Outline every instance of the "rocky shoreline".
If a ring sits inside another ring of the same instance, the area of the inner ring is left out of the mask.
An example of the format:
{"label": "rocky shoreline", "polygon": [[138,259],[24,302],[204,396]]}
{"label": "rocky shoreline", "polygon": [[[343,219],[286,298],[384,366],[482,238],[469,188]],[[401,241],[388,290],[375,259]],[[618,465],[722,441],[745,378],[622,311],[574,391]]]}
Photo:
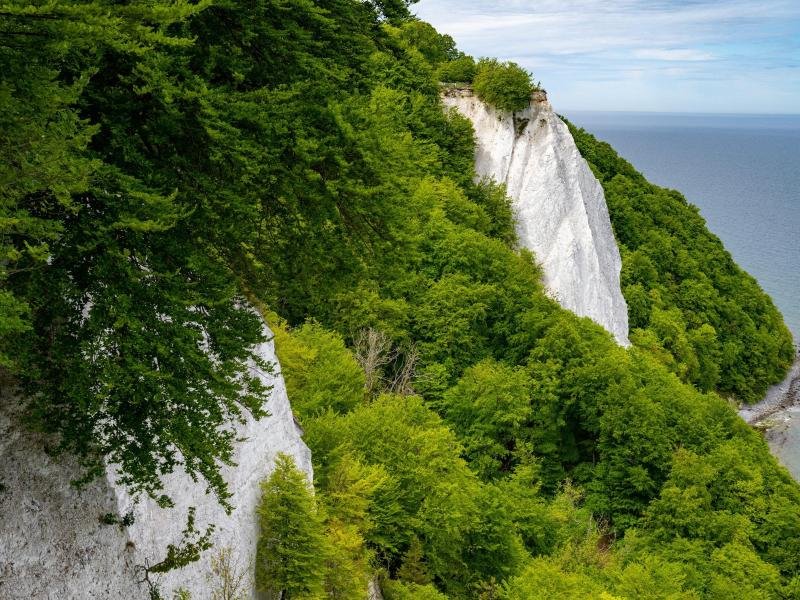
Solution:
{"label": "rocky shoreline", "polygon": [[798,346],[795,360],[783,381],[770,387],[765,395],[764,399],[756,404],[742,407],[739,411],[739,415],[749,424],[755,426],[759,424],[764,425],[764,420],[778,412],[800,404],[800,348]]}

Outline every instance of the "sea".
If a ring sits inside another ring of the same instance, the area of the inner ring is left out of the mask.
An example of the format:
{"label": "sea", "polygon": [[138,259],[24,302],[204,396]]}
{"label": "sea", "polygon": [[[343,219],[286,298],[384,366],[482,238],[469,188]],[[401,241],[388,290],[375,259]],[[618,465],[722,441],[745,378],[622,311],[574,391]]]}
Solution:
{"label": "sea", "polygon": [[[771,297],[783,315],[796,343],[800,343],[800,115],[671,114],[666,113],[594,112],[573,111],[564,114],[569,120],[610,144],[653,183],[678,190],[700,210],[710,230],[720,238],[737,263],[753,276]],[[771,415],[773,425],[766,435],[772,451],[800,482],[800,405]]]}

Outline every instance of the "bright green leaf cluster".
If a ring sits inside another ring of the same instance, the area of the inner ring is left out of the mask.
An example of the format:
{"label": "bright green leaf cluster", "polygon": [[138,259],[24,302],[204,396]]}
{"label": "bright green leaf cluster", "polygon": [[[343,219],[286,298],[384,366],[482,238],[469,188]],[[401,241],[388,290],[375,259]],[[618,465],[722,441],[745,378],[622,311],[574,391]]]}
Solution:
{"label": "bright green leaf cluster", "polygon": [[502,63],[494,59],[481,59],[477,64],[473,81],[473,88],[477,96],[485,102],[501,111],[516,112],[529,106],[531,94],[536,88],[533,83],[531,74],[515,63],[511,62]]}
{"label": "bright green leaf cluster", "polygon": [[680,193],[651,184],[607,144],[599,141],[585,131],[572,127],[571,131],[581,152],[594,168],[603,186],[614,230],[623,258],[622,290],[628,304],[633,343],[649,350],[681,378],[706,391],[714,389],[748,403],[758,400],[769,385],[780,380],[795,354],[791,336],[775,306],[754,279],[737,266],[718,238],[709,232],[697,208],[688,203]]}

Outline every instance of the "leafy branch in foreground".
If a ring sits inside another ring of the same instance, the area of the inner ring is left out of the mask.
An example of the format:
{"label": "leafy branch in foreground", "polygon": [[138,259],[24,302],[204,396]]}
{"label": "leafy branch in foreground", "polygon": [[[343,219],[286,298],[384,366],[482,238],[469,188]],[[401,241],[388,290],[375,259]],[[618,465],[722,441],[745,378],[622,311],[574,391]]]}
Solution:
{"label": "leafy branch in foreground", "polygon": [[[191,111],[173,110],[173,102],[196,96],[198,89],[178,74],[195,35],[184,27],[208,8],[208,2],[134,2],[122,4],[93,0],[35,6],[13,0],[0,6],[0,132],[0,364],[19,380],[33,426],[58,435],[55,450],[76,453],[86,469],[82,483],[105,471],[108,462],[118,468],[119,480],[134,492],[145,492],[167,506],[171,501],[161,494],[161,476],[181,467],[204,481],[224,504],[229,495],[218,468],[232,459],[233,423],[247,412],[260,417],[267,390],[251,372],[252,346],[263,340],[262,322],[241,303],[230,259],[219,248],[238,247],[238,241],[219,242],[220,209],[203,201],[206,196],[190,186],[167,156],[183,155],[186,142],[177,131],[183,125],[199,134]],[[130,140],[140,140],[151,154],[132,146]],[[149,159],[165,166],[158,174]]]}

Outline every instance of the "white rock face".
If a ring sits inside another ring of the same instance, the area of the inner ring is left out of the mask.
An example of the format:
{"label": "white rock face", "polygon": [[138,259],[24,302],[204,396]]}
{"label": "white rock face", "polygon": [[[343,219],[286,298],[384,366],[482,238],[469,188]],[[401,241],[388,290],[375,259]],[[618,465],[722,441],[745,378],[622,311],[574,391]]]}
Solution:
{"label": "white rock face", "polygon": [[449,89],[444,94],[444,104],[455,109],[472,122],[476,136],[476,170],[479,177],[488,177],[505,184],[516,214],[517,231],[521,245],[533,251],[543,270],[544,283],[550,295],[564,307],[581,316],[589,317],[607,329],[621,345],[629,346],[627,306],[620,289],[621,259],[611,226],[602,188],[578,150],[567,127],[553,111],[543,92],[535,92],[528,108],[515,113],[497,111],[477,98],[470,89]]}
{"label": "white rock face", "polygon": [[[233,513],[226,515],[213,496],[206,493],[204,484],[194,482],[183,472],[175,472],[166,479],[165,490],[177,506],[163,510],[147,498],[136,503],[116,484],[110,469],[107,477],[78,492],[70,484],[81,472],[74,461],[67,459],[52,460],[43,452],[44,439],[21,428],[16,423],[13,398],[4,393],[0,401],[0,599],[144,599],[149,597],[137,565],[155,564],[165,557],[167,545],[180,543],[190,505],[196,507],[197,528],[204,532],[207,523],[214,523],[213,548],[205,552],[199,561],[161,576],[151,575],[166,599],[171,599],[173,591],[184,586],[195,600],[210,598],[210,558],[222,548],[229,547],[238,570],[247,573],[248,592],[253,595],[253,567],[257,536],[256,507],[260,498],[259,483],[270,474],[277,453],[291,454],[299,468],[312,477],[310,452],[301,439],[301,431],[294,421],[272,340],[257,347],[258,355],[275,365],[276,375],[260,372],[262,381],[273,388],[267,408],[271,415],[259,421],[250,418],[236,428],[240,441],[235,448],[235,466],[222,469],[232,494]],[[136,520],[128,528],[100,523],[100,517],[108,513],[123,515],[132,510]]]}

